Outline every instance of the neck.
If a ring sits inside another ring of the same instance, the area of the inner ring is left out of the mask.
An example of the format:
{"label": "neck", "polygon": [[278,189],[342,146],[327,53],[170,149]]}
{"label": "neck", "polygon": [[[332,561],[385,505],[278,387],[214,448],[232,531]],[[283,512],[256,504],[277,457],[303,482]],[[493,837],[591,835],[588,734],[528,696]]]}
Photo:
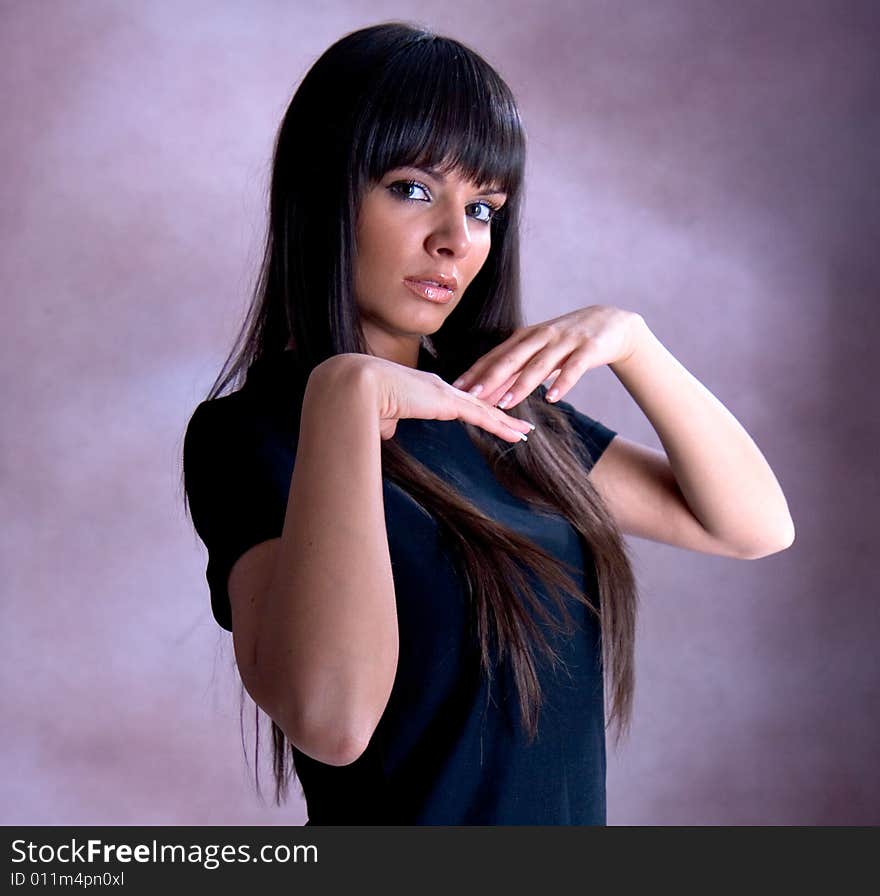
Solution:
{"label": "neck", "polygon": [[417,335],[413,336],[390,336],[386,333],[364,332],[365,337],[370,353],[376,356],[414,369],[418,366],[421,337]]}

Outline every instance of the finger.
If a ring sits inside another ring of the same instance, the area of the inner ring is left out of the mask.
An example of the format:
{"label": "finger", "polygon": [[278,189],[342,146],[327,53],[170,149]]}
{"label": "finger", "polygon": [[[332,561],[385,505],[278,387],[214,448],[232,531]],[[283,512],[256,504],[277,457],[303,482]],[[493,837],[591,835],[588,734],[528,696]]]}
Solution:
{"label": "finger", "polygon": [[561,369],[558,368],[552,372],[541,384],[547,386],[548,390],[552,386],[557,379],[561,372]]}
{"label": "finger", "polygon": [[584,375],[591,368],[588,350],[582,349],[573,352],[561,369],[560,373],[554,379],[546,395],[546,400],[550,403],[554,403],[564,399],[570,390]]}
{"label": "finger", "polygon": [[458,379],[454,383],[465,382],[457,387],[472,393],[478,386],[483,388],[476,394],[485,400],[485,396],[495,391],[514,374],[534,355],[546,346],[549,338],[547,331],[540,329],[526,329],[521,330],[480,357],[470,369]]}
{"label": "finger", "polygon": [[454,387],[470,393],[478,384],[482,384],[482,380],[485,373],[510,345],[509,341],[504,341],[483,355],[466,371],[452,383]]}
{"label": "finger", "polygon": [[[479,396],[480,400],[484,401],[490,405],[497,406],[498,403],[520,376],[520,372],[516,371],[505,382],[501,384],[489,394],[481,392]],[[509,410],[509,407],[504,409]]]}
{"label": "finger", "polygon": [[521,440],[528,440],[526,434],[535,428],[529,421],[513,417],[477,399],[473,398],[466,393],[459,393],[458,404],[460,408],[459,418],[478,426],[491,433],[513,442]]}
{"label": "finger", "polygon": [[[507,411],[515,407],[541,385],[549,381],[556,381],[567,364],[572,352],[571,348],[558,348],[548,349],[532,358],[518,374],[501,389],[497,391],[497,406]],[[547,374],[548,367],[553,372]]]}
{"label": "finger", "polygon": [[497,408],[480,398],[474,396],[467,392],[451,387],[456,398],[460,401],[464,401],[473,408],[483,412],[487,411],[492,412],[497,419],[499,419],[507,425],[512,425],[519,431],[528,432],[535,429],[535,424],[528,420],[512,416]]}
{"label": "finger", "polygon": [[460,394],[466,395],[476,401],[494,407],[497,402],[497,398],[500,398],[504,393],[503,388],[510,383],[514,382],[518,374],[514,373],[509,379],[507,384],[502,384],[502,387],[494,390],[488,395],[482,391],[477,394],[462,390],[458,390]]}
{"label": "finger", "polygon": [[506,385],[515,380],[522,366],[516,355],[508,353],[498,358],[481,372],[477,372],[473,384],[467,391],[483,400],[494,404],[493,398],[504,394],[502,390]]}

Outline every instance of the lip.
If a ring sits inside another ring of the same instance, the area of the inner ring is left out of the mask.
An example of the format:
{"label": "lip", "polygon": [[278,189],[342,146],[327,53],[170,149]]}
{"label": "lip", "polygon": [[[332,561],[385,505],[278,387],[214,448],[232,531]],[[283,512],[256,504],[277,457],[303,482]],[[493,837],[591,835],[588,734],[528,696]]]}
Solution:
{"label": "lip", "polygon": [[440,304],[446,304],[451,300],[454,294],[453,289],[442,286],[438,286],[431,282],[411,278],[407,278],[403,281],[405,286],[418,296],[433,302]]}
{"label": "lip", "polygon": [[455,291],[458,287],[457,279],[453,275],[435,271],[431,272],[425,272],[405,278],[416,282],[432,282],[451,291]]}

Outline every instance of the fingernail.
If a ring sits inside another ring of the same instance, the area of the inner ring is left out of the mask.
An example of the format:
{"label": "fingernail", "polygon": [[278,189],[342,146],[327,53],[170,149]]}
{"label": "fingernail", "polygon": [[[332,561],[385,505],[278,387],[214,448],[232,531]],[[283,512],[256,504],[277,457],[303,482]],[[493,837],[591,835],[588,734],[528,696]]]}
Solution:
{"label": "fingernail", "polygon": [[536,425],[530,421],[526,420],[524,420],[530,427],[533,432],[536,428]]}
{"label": "fingernail", "polygon": [[505,409],[508,405],[512,399],[512,393],[507,393],[497,405],[501,409]]}
{"label": "fingernail", "polygon": [[520,439],[524,441],[528,441],[528,438],[526,434],[512,428],[513,427],[508,427],[510,430],[520,437]]}
{"label": "fingernail", "polygon": [[547,393],[547,401],[553,401],[557,398],[559,393],[558,389],[554,388]]}
{"label": "fingernail", "polygon": [[469,394],[473,395],[475,397],[479,396],[479,395],[483,390],[483,384],[477,384],[469,390]]}
{"label": "fingernail", "polygon": [[464,381],[461,377],[452,384],[454,388],[460,389]]}

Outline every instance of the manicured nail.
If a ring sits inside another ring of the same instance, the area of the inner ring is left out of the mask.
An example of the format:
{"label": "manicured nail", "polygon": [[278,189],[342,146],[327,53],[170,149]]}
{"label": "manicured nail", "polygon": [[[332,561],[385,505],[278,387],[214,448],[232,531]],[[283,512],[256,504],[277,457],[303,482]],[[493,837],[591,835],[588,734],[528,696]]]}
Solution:
{"label": "manicured nail", "polygon": [[452,384],[454,388],[460,389],[464,381],[461,377]]}
{"label": "manicured nail", "polygon": [[526,420],[524,420],[530,427],[533,432],[536,428],[536,425],[530,421]]}
{"label": "manicured nail", "polygon": [[547,401],[555,401],[559,393],[558,389],[554,388],[548,392],[547,397]]}
{"label": "manicured nail", "polygon": [[478,384],[469,389],[469,394],[473,395],[474,397],[478,397],[483,390],[483,384]]}
{"label": "manicured nail", "polygon": [[511,431],[515,433],[520,439],[524,441],[528,441],[528,438],[526,434],[514,429],[512,427],[508,427]]}
{"label": "manicured nail", "polygon": [[505,409],[513,398],[513,394],[509,391],[502,399],[497,406],[502,409]]}

